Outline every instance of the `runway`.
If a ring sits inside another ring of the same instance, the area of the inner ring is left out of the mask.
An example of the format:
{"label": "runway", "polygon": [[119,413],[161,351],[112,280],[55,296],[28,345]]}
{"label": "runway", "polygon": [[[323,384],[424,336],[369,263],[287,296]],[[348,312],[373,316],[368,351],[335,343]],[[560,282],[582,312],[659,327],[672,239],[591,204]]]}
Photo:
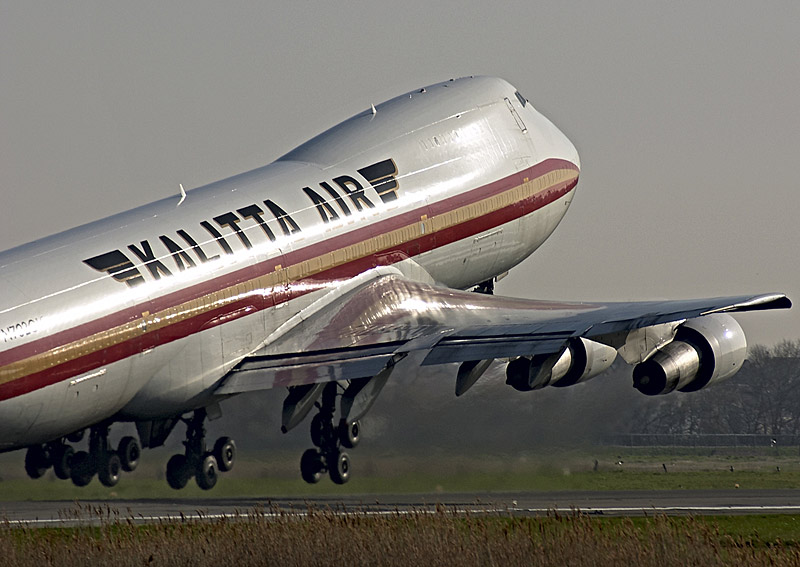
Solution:
{"label": "runway", "polygon": [[456,514],[486,514],[524,516],[578,513],[602,516],[695,515],[798,514],[800,510],[800,491],[782,490],[712,490],[529,492],[441,494],[376,495],[262,499],[254,498],[231,499],[151,500],[5,502],[0,504],[0,517],[12,524],[36,527],[96,524],[106,521],[130,521],[138,523],[154,523],[173,520],[204,520],[245,518],[249,515],[257,514],[267,517],[288,513],[304,514],[311,510],[330,510],[342,514],[385,515],[427,514],[439,511]]}

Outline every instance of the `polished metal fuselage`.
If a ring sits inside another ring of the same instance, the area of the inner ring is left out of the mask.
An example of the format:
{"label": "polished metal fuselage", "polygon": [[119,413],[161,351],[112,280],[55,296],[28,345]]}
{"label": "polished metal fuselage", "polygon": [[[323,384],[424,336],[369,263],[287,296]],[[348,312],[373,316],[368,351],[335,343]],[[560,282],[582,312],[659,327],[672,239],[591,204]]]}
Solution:
{"label": "polished metal fuselage", "polygon": [[552,233],[570,205],[580,165],[575,147],[507,83],[497,78],[478,77],[440,83],[396,98],[345,121],[264,167],[190,191],[183,203],[172,197],[4,252],[0,256],[0,446],[7,449],[45,442],[106,419],[147,420],[177,415],[212,402],[219,381],[245,357],[259,349],[289,321],[322,297],[376,266],[396,266],[410,278],[428,279],[461,290],[508,271],[527,257]]}

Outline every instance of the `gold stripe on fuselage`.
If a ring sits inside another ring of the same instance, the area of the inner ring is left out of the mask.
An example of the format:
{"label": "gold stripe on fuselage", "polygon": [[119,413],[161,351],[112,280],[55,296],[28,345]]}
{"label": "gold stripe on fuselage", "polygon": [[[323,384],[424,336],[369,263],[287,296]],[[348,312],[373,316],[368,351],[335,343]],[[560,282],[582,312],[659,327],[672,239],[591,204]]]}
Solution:
{"label": "gold stripe on fuselage", "polygon": [[0,385],[40,372],[134,339],[220,308],[251,295],[261,295],[262,291],[290,284],[376,253],[386,251],[414,240],[476,219],[534,196],[550,188],[570,182],[577,178],[578,172],[572,169],[557,169],[490,197],[407,225],[284,268],[277,266],[275,271],[173,306],[151,314],[143,313],[142,318],[112,328],[0,367]]}

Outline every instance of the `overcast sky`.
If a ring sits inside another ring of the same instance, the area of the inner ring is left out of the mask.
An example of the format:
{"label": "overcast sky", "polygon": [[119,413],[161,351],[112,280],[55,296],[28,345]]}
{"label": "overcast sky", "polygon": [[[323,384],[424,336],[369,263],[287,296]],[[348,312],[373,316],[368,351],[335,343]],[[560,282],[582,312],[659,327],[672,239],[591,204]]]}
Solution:
{"label": "overcast sky", "polygon": [[[548,242],[498,286],[500,293],[531,298],[614,300],[695,297],[770,291],[786,291],[800,306],[800,198],[797,165],[800,160],[800,2],[531,2],[457,4],[410,1],[347,2],[10,2],[0,0],[0,248],[4,249],[176,193],[179,184],[194,187],[263,165],[328,127],[391,96],[451,77],[475,74],[498,75],[510,81],[575,142],[582,159],[581,179],[570,212]],[[739,316],[752,344],[800,338],[800,307],[792,312]]]}

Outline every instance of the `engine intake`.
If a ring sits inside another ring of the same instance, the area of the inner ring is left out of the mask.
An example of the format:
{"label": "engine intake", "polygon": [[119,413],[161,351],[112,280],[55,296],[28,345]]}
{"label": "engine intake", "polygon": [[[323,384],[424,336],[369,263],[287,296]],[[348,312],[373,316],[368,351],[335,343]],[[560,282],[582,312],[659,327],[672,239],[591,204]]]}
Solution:
{"label": "engine intake", "polygon": [[589,380],[609,368],[615,359],[617,352],[613,347],[583,338],[569,339],[565,348],[558,353],[537,355],[531,358],[523,357],[511,361],[506,368],[507,379],[506,383],[519,391],[529,391],[543,388],[547,386],[565,387]]}
{"label": "engine intake", "polygon": [[713,314],[689,320],[678,328],[674,340],[663,347],[647,360],[637,365],[633,372],[633,384],[636,389],[648,396],[667,394],[675,390],[685,392],[696,391],[731,377],[740,369],[746,357],[746,339],[740,326],[734,318],[725,314]]}

